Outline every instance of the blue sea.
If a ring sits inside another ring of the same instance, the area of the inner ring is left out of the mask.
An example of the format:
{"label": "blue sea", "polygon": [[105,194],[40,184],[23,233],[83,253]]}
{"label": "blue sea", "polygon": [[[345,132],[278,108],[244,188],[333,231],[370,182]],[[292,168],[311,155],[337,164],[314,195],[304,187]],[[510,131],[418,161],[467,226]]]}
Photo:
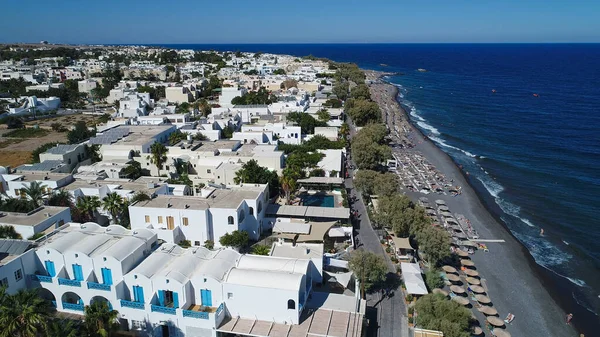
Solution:
{"label": "blue sea", "polygon": [[[184,49],[257,51],[303,56],[308,55],[355,63],[364,68],[399,73],[386,79],[400,89],[399,100],[406,108],[414,124],[468,172],[471,182],[488,208],[529,251],[537,264],[545,286],[549,287],[565,310],[574,313],[579,328],[590,334],[598,332],[600,303],[600,44],[306,44],[290,45],[166,45],[167,47]],[[418,72],[417,68],[424,68],[428,72]],[[546,236],[539,236],[541,227]]]}

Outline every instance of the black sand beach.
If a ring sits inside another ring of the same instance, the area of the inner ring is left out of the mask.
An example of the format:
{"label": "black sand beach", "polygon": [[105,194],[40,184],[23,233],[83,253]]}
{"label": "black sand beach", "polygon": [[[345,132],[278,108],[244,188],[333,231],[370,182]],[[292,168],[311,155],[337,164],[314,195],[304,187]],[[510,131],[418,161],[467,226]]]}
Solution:
{"label": "black sand beach", "polygon": [[[544,286],[543,281],[530,254],[512,235],[499,220],[495,219],[485,206],[462,172],[448,155],[441,150],[409,122],[406,112],[396,101],[397,88],[389,84],[378,84],[373,90],[384,98],[393,102],[386,103],[391,109],[395,110],[396,126],[403,125],[409,130],[408,138],[415,146],[413,150],[420,152],[424,157],[449,179],[453,179],[454,183],[462,187],[462,194],[458,196],[432,194],[426,195],[409,191],[405,192],[415,201],[424,195],[432,202],[438,199],[445,200],[452,213],[462,214],[471,221],[473,228],[478,231],[480,238],[489,239],[504,240],[504,243],[487,243],[490,252],[477,251],[471,258],[489,290],[488,294],[499,313],[500,318],[504,319],[509,312],[517,317],[505,329],[514,336],[577,336],[575,329],[564,322],[566,314]],[[366,71],[369,79],[380,78],[381,73]],[[485,325],[484,316],[475,309],[473,309],[481,324]]]}

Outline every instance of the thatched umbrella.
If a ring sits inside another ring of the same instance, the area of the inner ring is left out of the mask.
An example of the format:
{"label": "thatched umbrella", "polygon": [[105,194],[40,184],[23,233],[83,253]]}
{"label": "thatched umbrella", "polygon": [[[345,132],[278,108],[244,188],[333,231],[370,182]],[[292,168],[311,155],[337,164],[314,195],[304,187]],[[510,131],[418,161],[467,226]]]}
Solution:
{"label": "thatched umbrella", "polygon": [[484,295],[478,294],[474,296],[475,297],[477,301],[483,304],[486,304],[491,302],[490,298]]}
{"label": "thatched umbrella", "polygon": [[444,201],[440,199],[439,199],[434,202],[438,205],[446,205],[445,201]]}
{"label": "thatched umbrella", "polygon": [[469,255],[468,253],[460,249],[456,249],[455,252],[459,257],[468,257]]}
{"label": "thatched umbrella", "polygon": [[464,306],[465,306],[469,304],[469,300],[467,298],[458,296],[456,296],[451,299]]}
{"label": "thatched umbrella", "polygon": [[479,274],[476,270],[470,269],[465,269],[463,272],[467,275],[471,277],[478,277],[479,275]]}
{"label": "thatched umbrella", "polygon": [[448,206],[444,205],[440,205],[438,208],[438,210],[446,212],[450,211],[449,210]]}
{"label": "thatched umbrella", "polygon": [[460,277],[458,275],[454,274],[449,273],[451,274],[446,274],[447,279],[451,281],[452,282],[458,282],[460,281]]}
{"label": "thatched umbrella", "polygon": [[447,297],[448,295],[449,294],[445,291],[441,289],[437,288],[434,288],[432,292],[434,293],[441,294]]}
{"label": "thatched umbrella", "polygon": [[443,270],[447,273],[457,273],[457,271],[454,267],[447,265],[445,265],[442,267],[442,271]]}
{"label": "thatched umbrella", "polygon": [[499,318],[495,316],[488,316],[486,319],[490,324],[497,327],[501,327],[505,325],[504,321]]}
{"label": "thatched umbrella", "polygon": [[458,294],[462,294],[466,292],[464,288],[456,285],[452,285],[451,287],[450,285],[450,290],[454,293]]}
{"label": "thatched umbrella", "polygon": [[494,336],[499,337],[511,337],[511,335],[510,333],[503,329],[498,328],[494,328],[492,333],[493,333]]}
{"label": "thatched umbrella", "polygon": [[472,333],[473,335],[478,336],[482,334],[483,332],[482,328],[477,326],[473,328]]}
{"label": "thatched umbrella", "polygon": [[498,314],[497,310],[494,307],[490,306],[483,306],[479,308],[478,309],[478,310],[486,315],[490,316],[494,316]]}
{"label": "thatched umbrella", "polygon": [[485,293],[485,289],[482,287],[478,285],[470,285],[469,288],[470,289],[474,292],[477,293]]}
{"label": "thatched umbrella", "polygon": [[470,284],[475,285],[480,285],[481,283],[479,279],[471,277],[466,277],[466,281]]}
{"label": "thatched umbrella", "polygon": [[466,259],[461,259],[460,261],[463,266],[468,266],[466,267],[474,266],[474,262],[470,260]]}

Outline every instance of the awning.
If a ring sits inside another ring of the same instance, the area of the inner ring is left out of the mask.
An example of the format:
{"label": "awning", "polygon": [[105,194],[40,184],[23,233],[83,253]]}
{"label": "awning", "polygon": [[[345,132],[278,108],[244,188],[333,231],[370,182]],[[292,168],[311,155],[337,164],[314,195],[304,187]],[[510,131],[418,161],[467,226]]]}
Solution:
{"label": "awning", "polygon": [[392,240],[396,249],[405,249],[414,250],[414,248],[410,245],[409,238],[401,238],[394,236],[392,236]]}
{"label": "awning", "polygon": [[407,293],[417,295],[424,295],[428,293],[425,283],[424,283],[419,265],[415,263],[406,263],[402,262],[401,265],[402,275],[406,288]]}
{"label": "awning", "polygon": [[348,288],[349,285],[352,277],[353,272],[339,273],[334,273],[326,271],[323,272],[332,278],[338,283],[346,288]]}
{"label": "awning", "polygon": [[324,184],[341,185],[345,182],[343,178],[333,177],[310,177],[308,178],[302,179],[298,179],[297,182],[301,184]]}
{"label": "awning", "polygon": [[267,207],[267,214],[270,215],[280,216],[301,217],[326,218],[335,219],[350,219],[350,210],[347,208],[335,207],[337,208],[310,206],[302,206],[282,205],[272,204]]}
{"label": "awning", "polygon": [[336,224],[336,222],[311,222],[311,229],[309,234],[302,234],[298,235],[297,242],[308,242],[323,241],[324,235],[328,232],[330,228]]}
{"label": "awning", "polygon": [[306,234],[310,233],[311,226],[310,224],[294,222],[276,222],[273,228],[273,233],[285,233]]}

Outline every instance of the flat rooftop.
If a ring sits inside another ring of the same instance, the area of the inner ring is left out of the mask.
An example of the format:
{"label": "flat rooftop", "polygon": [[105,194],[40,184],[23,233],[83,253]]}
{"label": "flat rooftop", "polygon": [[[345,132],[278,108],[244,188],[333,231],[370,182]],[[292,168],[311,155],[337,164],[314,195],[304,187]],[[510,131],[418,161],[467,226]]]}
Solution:
{"label": "flat rooftop", "polygon": [[11,261],[31,248],[31,244],[29,241],[8,239],[0,239],[0,266],[4,265]]}
{"label": "flat rooftop", "polygon": [[129,129],[129,133],[124,137],[112,144],[119,145],[143,145],[147,143],[152,141],[157,135],[173,127],[172,125],[140,125],[134,126],[129,125],[125,126],[119,126],[111,130],[123,128]]}
{"label": "flat rooftop", "polygon": [[224,189],[216,189],[206,198],[199,196],[182,196],[160,195],[150,200],[137,203],[132,207],[166,208],[170,204],[169,208],[180,209],[186,209],[205,210],[209,208],[237,208],[243,200],[250,199],[256,199],[260,193],[264,190],[264,185],[247,185],[240,188]]}
{"label": "flat rooftop", "polygon": [[296,258],[301,259],[322,258],[324,249],[324,244],[303,243],[299,243],[295,245],[291,243],[287,242],[281,244],[277,242],[273,244],[270,255],[275,257]]}
{"label": "flat rooftop", "polygon": [[92,188],[98,188],[104,186],[110,186],[112,190],[130,190],[134,192],[138,192],[139,191],[151,194],[155,193],[160,187],[166,184],[166,183],[158,181],[158,178],[154,178],[154,185],[149,185],[150,182],[135,181],[105,180],[92,180],[78,179],[63,187],[63,189],[71,191],[78,189]]}
{"label": "flat rooftop", "polygon": [[23,172],[19,173],[10,175],[15,178],[8,180],[11,181],[23,181],[27,182],[48,180],[51,181],[56,181],[61,180],[71,175],[70,174],[64,173],[58,173],[36,172]]}
{"label": "flat rooftop", "polygon": [[70,208],[66,207],[42,206],[42,207],[28,213],[4,212],[0,212],[0,224],[5,225],[35,226],[41,223],[48,218],[57,214]]}

